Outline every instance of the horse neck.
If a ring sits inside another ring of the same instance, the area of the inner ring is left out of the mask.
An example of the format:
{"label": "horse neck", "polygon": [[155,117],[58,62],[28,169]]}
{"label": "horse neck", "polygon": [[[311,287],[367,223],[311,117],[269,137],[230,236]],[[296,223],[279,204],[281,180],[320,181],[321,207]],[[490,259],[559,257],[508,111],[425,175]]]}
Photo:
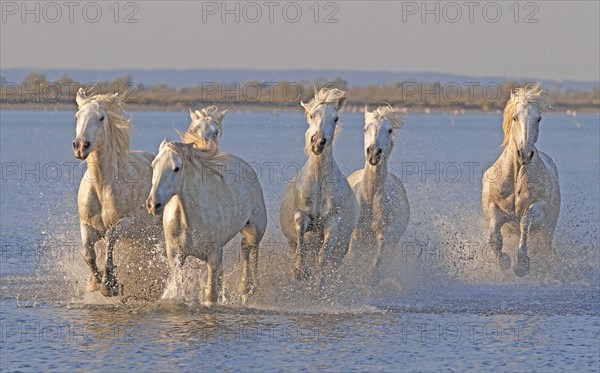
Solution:
{"label": "horse neck", "polygon": [[516,141],[510,139],[503,152],[501,155],[503,161],[501,164],[501,170],[503,178],[508,179],[515,181],[518,175],[522,165],[518,158]]}
{"label": "horse neck", "polygon": [[383,189],[387,176],[388,172],[387,165],[387,158],[382,158],[378,164],[374,166],[367,161],[365,161],[365,165],[363,171],[361,186],[364,194],[368,199],[372,199],[377,193]]}
{"label": "horse neck", "polygon": [[320,155],[316,155],[310,151],[307,164],[309,168],[311,174],[316,178],[326,177],[331,176],[335,162],[333,157],[332,146],[327,146]]}
{"label": "horse neck", "polygon": [[122,171],[123,167],[123,160],[117,153],[113,145],[110,141],[106,141],[100,148],[90,153],[86,160],[90,174],[91,181],[96,184],[101,185],[108,185],[118,183],[119,176],[125,176]]}

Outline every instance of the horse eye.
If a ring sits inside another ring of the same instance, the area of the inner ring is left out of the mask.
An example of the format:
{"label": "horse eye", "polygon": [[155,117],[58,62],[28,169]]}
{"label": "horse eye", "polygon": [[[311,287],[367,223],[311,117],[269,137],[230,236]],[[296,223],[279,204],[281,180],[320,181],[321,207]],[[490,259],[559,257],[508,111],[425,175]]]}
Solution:
{"label": "horse eye", "polygon": [[216,135],[214,136],[218,136],[219,135],[219,131],[217,129],[214,134]]}
{"label": "horse eye", "polygon": [[367,130],[366,126],[364,129],[363,127],[363,132],[366,132]]}
{"label": "horse eye", "polygon": [[389,129],[388,132],[390,134],[392,134],[393,130],[391,129]]}
{"label": "horse eye", "polygon": [[174,170],[174,172],[177,172],[181,169],[179,167],[175,167]]}
{"label": "horse eye", "polygon": [[542,118],[541,117],[537,119],[538,124],[540,122]]}
{"label": "horse eye", "polygon": [[336,122],[334,123],[337,123],[339,119],[339,117],[335,117],[334,121]]}
{"label": "horse eye", "polygon": [[309,114],[309,117],[311,120],[314,119],[314,115],[313,114]]}
{"label": "horse eye", "polygon": [[513,121],[517,121],[518,120],[517,116],[513,116]]}
{"label": "horse eye", "polygon": [[101,122],[105,120],[103,119],[106,117],[102,116],[99,118],[99,122],[100,120]]}

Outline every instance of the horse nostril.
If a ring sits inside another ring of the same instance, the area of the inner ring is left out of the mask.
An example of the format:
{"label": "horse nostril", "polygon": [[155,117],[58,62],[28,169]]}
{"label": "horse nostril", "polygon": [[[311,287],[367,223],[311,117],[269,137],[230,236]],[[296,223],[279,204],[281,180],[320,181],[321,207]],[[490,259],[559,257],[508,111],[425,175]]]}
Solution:
{"label": "horse nostril", "polygon": [[530,160],[534,155],[534,151],[531,151],[529,155]]}
{"label": "horse nostril", "polygon": [[162,205],[161,203],[156,203],[154,207],[155,209],[159,209]]}
{"label": "horse nostril", "polygon": [[312,135],[310,140],[312,141],[310,142],[314,142],[316,135]]}
{"label": "horse nostril", "polygon": [[380,148],[378,148],[377,151],[376,155],[380,155],[382,153],[382,149]]}
{"label": "horse nostril", "polygon": [[92,144],[88,141],[86,141],[85,143],[84,141],[83,147],[87,149]]}
{"label": "horse nostril", "polygon": [[517,150],[517,155],[520,159],[521,158],[521,154],[520,150]]}
{"label": "horse nostril", "polygon": [[73,149],[76,149],[77,146],[75,141],[73,141],[72,144]]}
{"label": "horse nostril", "polygon": [[325,145],[326,141],[326,138],[322,138],[320,142],[321,147],[322,146]]}

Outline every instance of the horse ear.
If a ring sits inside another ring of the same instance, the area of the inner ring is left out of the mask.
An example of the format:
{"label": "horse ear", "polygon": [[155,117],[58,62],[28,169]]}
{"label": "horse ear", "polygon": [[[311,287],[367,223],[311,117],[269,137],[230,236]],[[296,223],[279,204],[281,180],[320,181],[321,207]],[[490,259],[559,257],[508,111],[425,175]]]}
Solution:
{"label": "horse ear", "polygon": [[169,141],[166,137],[161,143],[159,147],[159,152],[167,143],[168,145]]}
{"label": "horse ear", "polygon": [[189,108],[190,117],[192,121],[193,121],[197,119],[197,117],[195,113],[195,112],[190,109]]}
{"label": "horse ear", "polygon": [[219,120],[223,120],[222,119],[228,111],[228,109],[226,109],[222,111],[218,116],[219,116]]}
{"label": "horse ear", "polygon": [[300,105],[306,110],[308,110],[307,105],[307,104],[302,101],[301,100]]}
{"label": "horse ear", "polygon": [[85,91],[82,87],[80,87],[77,93],[76,98],[76,103],[77,103],[79,108],[81,108],[87,99],[87,95]]}
{"label": "horse ear", "polygon": [[336,108],[338,111],[342,108],[343,108],[346,103],[347,100],[345,96],[339,99],[337,103]]}

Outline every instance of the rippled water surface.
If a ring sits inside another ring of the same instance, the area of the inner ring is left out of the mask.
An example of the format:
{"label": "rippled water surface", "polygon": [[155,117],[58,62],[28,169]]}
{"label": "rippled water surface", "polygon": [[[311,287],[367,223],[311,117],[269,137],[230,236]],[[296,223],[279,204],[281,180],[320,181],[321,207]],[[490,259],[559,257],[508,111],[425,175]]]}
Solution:
{"label": "rippled water surface", "polygon": [[[291,280],[292,256],[279,230],[278,209],[284,187],[304,160],[303,147],[305,124],[302,113],[227,113],[221,147],[251,162],[260,175],[269,214],[269,224],[260,255],[260,290],[244,304],[237,293],[239,236],[225,248],[225,301],[212,309],[203,308],[200,298],[205,272],[202,263],[190,259],[182,299],[132,303],[84,292],[87,270],[80,253],[76,192],[85,166],[73,158],[70,144],[74,136],[74,111],[0,111],[0,153],[2,164],[0,219],[1,248],[0,359],[2,370],[148,371],[224,369],[232,370],[487,371],[600,371],[600,331],[599,240],[600,119],[598,114],[580,114],[576,117],[555,113],[544,115],[537,147],[554,158],[559,170],[562,196],[561,213],[552,249],[531,249],[531,274],[521,279],[498,269],[485,244],[487,231],[480,200],[482,171],[499,156],[502,137],[500,114],[408,114],[405,127],[398,133],[389,169],[403,179],[411,207],[411,222],[399,245],[385,253],[383,280],[376,286],[368,285],[360,269],[351,271],[323,298],[311,282],[299,284]],[[173,127],[184,130],[190,121],[186,112],[135,112],[132,148],[155,152],[162,138],[177,138]],[[361,114],[343,113],[344,131],[334,145],[334,155],[346,175],[363,166]],[[509,237],[504,246],[511,255],[518,239]]]}

